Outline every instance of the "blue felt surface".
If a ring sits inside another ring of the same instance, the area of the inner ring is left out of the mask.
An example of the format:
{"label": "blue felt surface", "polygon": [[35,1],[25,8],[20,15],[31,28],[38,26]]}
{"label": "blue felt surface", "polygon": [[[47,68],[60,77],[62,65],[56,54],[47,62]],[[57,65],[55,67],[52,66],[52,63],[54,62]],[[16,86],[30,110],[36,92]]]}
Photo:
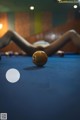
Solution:
{"label": "blue felt surface", "polygon": [[[6,112],[8,115],[8,120],[80,120],[80,56],[78,55],[65,55],[65,56],[61,58],[56,56],[50,57],[49,56],[47,64],[44,67],[40,68],[36,67],[32,62],[32,58],[30,57],[23,57],[21,56],[17,57],[13,56],[11,57],[7,57],[3,56],[1,61],[0,62],[0,113],[2,113]],[[21,75],[19,82],[12,84],[7,81],[5,77],[5,75],[6,71],[11,68],[15,68],[18,69]]]}

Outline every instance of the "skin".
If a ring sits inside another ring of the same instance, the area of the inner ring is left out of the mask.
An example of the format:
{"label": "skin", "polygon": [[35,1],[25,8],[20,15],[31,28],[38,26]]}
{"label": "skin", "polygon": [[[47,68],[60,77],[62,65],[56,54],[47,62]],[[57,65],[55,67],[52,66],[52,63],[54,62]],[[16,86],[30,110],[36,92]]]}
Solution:
{"label": "skin", "polygon": [[69,42],[72,41],[79,49],[80,47],[80,35],[74,30],[70,30],[64,33],[61,37],[54,41],[50,44],[43,47],[44,46],[36,46],[31,44],[17,33],[14,31],[8,30],[0,39],[0,48],[2,48],[6,46],[12,41],[18,46],[25,52],[30,56],[32,56],[34,52],[35,52],[39,50],[43,50],[48,56],[53,54],[58,51],[58,50]]}

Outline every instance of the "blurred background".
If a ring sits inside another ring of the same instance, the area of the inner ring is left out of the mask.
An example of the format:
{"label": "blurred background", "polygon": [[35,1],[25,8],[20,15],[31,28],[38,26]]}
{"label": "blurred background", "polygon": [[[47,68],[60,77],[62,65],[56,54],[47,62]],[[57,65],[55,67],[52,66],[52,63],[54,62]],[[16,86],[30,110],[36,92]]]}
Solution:
{"label": "blurred background", "polygon": [[[27,40],[32,43],[36,41],[38,39],[45,39],[44,36],[44,34],[51,33],[61,34],[70,29],[75,29],[79,34],[80,32],[80,0],[0,0],[0,37],[4,35],[7,30],[13,30],[17,32],[23,37]],[[19,50],[20,49],[15,46],[17,45],[13,45],[14,43],[11,44],[2,51],[9,50],[13,49],[13,51]],[[37,38],[35,37],[33,36],[37,36]],[[48,37],[49,39],[49,36]]]}

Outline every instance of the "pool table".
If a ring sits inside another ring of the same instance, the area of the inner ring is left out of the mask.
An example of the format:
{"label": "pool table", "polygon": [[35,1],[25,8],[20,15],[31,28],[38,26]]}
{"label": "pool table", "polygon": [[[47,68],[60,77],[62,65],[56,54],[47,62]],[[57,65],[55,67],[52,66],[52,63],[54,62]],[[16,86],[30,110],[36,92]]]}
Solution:
{"label": "pool table", "polygon": [[[38,67],[33,64],[32,59],[31,57],[18,55],[20,56],[4,56],[6,55],[1,56],[0,65],[0,113],[7,113],[7,120],[80,120],[80,55],[74,54],[65,54],[64,57],[54,56],[48,57],[48,60],[46,64],[42,67]],[[10,68],[14,68],[20,71],[20,79],[18,82],[14,83],[13,84],[7,81],[5,75],[7,70],[12,69]]]}

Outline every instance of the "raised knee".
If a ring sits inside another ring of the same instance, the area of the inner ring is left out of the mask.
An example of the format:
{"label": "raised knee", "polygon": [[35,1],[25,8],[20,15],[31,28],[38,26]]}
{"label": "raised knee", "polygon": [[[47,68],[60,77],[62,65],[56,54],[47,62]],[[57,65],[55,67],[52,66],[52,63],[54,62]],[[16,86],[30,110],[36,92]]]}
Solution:
{"label": "raised knee", "polygon": [[9,30],[8,29],[7,34],[11,34],[12,32],[13,31]]}
{"label": "raised knee", "polygon": [[68,33],[74,34],[78,33],[73,29],[72,29],[68,31],[70,32]]}
{"label": "raised knee", "polygon": [[12,30],[8,30],[7,33],[14,33],[14,31]]}
{"label": "raised knee", "polygon": [[77,32],[73,29],[71,30],[69,30],[68,33],[69,36],[73,37],[77,35]]}

